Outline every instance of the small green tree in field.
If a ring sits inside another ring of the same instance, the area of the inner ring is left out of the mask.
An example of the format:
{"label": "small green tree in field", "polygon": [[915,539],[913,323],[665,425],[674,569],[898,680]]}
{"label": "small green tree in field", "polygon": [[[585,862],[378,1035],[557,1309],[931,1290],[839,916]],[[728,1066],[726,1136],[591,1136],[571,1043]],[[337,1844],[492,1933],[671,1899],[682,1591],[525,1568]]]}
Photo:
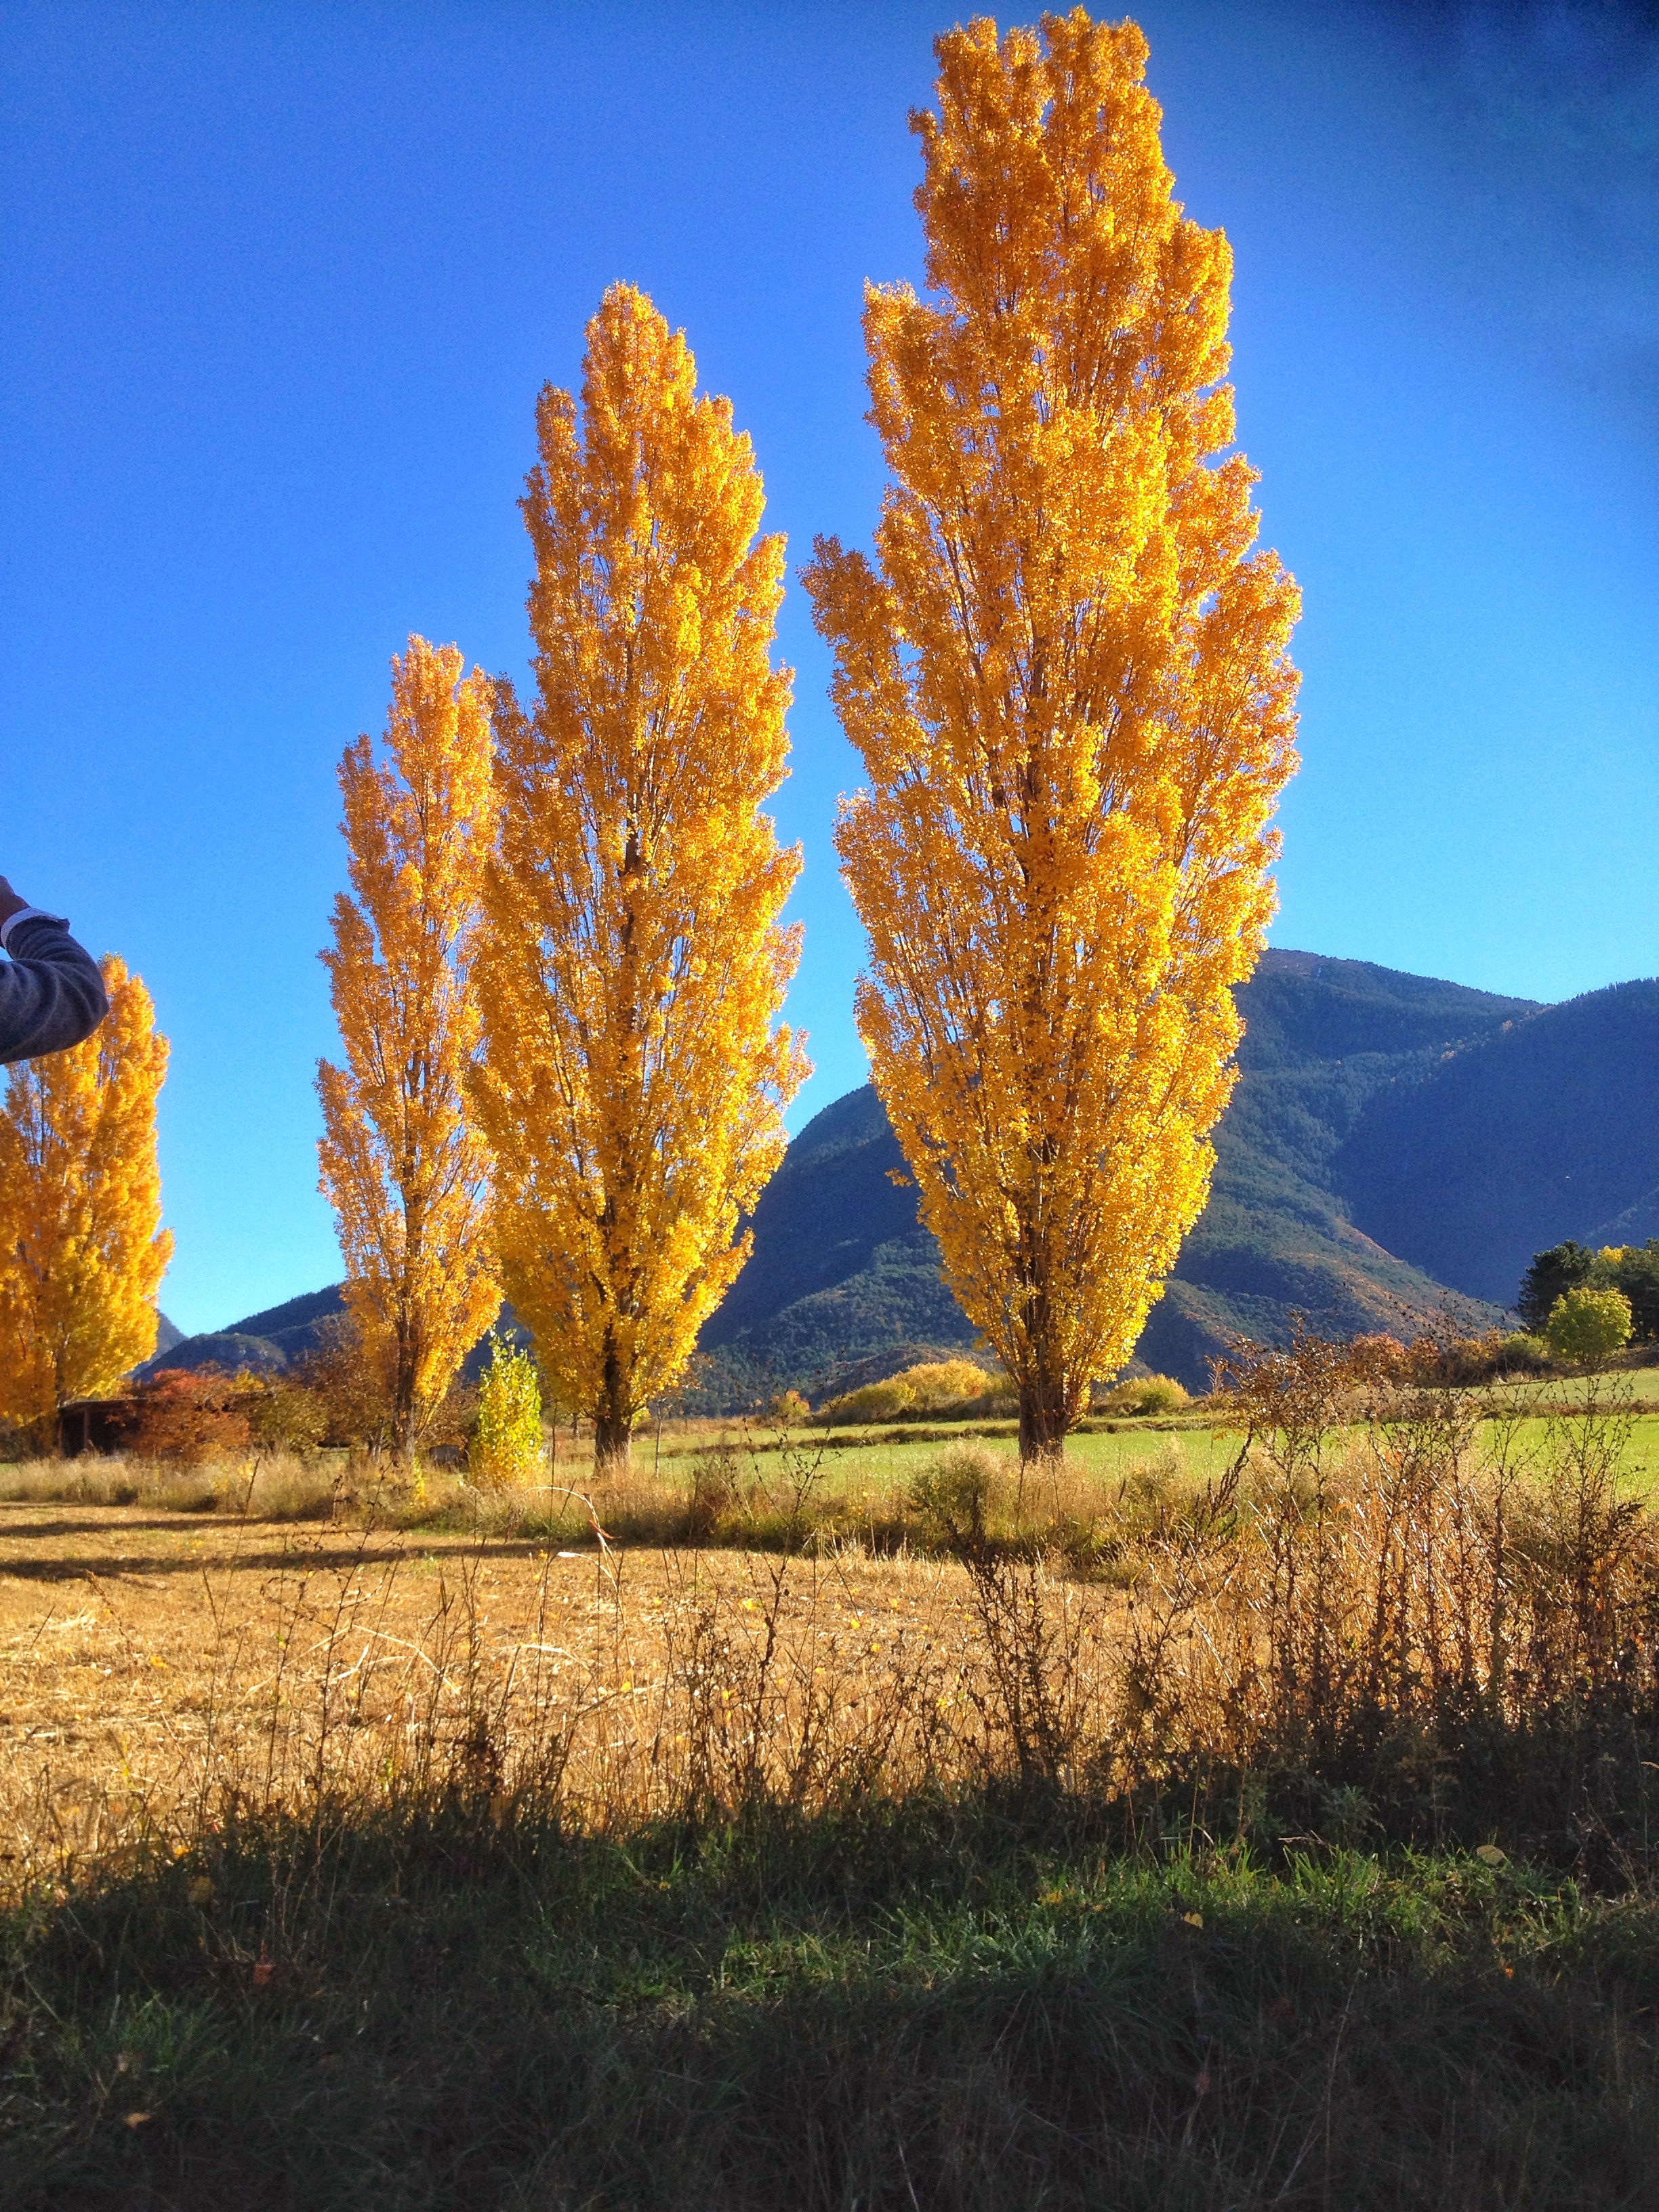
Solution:
{"label": "small green tree in field", "polygon": [[1557,1299],[1547,1318],[1547,1337],[1553,1357],[1563,1364],[1589,1366],[1612,1357],[1630,1341],[1632,1326],[1631,1301],[1620,1291],[1581,1285],[1568,1291]]}
{"label": "small green tree in field", "polygon": [[540,1389],[534,1358],[491,1334],[491,1361],[481,1382],[477,1425],[470,1448],[469,1464],[473,1480],[479,1487],[497,1487],[520,1483],[539,1465],[543,1449]]}

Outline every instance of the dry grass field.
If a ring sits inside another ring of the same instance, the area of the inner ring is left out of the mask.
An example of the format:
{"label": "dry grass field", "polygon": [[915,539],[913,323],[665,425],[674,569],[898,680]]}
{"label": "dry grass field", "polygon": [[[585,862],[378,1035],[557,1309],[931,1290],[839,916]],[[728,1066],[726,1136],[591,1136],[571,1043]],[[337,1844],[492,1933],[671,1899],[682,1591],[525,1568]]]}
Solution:
{"label": "dry grass field", "polygon": [[1022,1481],[996,1438],[917,1444],[902,1480],[828,1488],[787,1451],[642,1468],[592,1502],[344,1484],[327,1468],[19,1469],[1,1511],[0,2209],[323,2208],[325,2212],[1012,2212],[1032,2205],[1326,2212],[1582,2212],[1659,2202],[1659,1523],[1645,1504],[1631,1404],[1595,1391],[1512,1418],[1472,1397],[1413,1391],[1357,1425],[1313,1354],[1263,1373],[1245,1438],[1143,1433],[1132,1456]]}
{"label": "dry grass field", "polygon": [[12,1877],[52,1874],[149,1834],[184,1838],[225,1795],[294,1808],[321,1791],[377,1790],[430,1773],[434,1759],[465,1757],[481,1729],[501,1778],[520,1783],[556,1759],[566,1805],[592,1819],[659,1811],[684,1778],[689,1705],[728,1782],[752,1753],[781,1787],[803,1727],[826,1765],[870,1755],[902,1761],[897,1741],[932,1699],[926,1736],[938,1747],[939,1703],[971,1685],[971,1596],[963,1567],[945,1559],[871,1558],[849,1549],[830,1559],[792,1559],[726,1553],[552,1552],[530,1543],[427,1532],[164,1513],[152,1507],[0,1504],[0,1772]]}
{"label": "dry grass field", "polygon": [[0,1737],[13,1883],[200,1825],[221,1801],[285,1811],[336,1795],[380,1799],[459,1768],[489,1778],[497,1796],[555,1783],[565,1815],[591,1827],[756,1797],[819,1808],[857,1782],[887,1792],[1062,1774],[1119,1792],[1194,1758],[1245,1765],[1293,1755],[1349,1725],[1431,1728],[1457,1698],[1513,1727],[1540,1705],[1617,1681],[1644,1615],[1659,1534],[1644,1505],[1647,1422],[1621,1394],[1495,1420],[1491,1403],[1419,1392],[1375,1427],[1292,1414],[1249,1443],[1215,1427],[1088,1438],[1136,1449],[1023,1475],[1007,1449],[981,1438],[908,1444],[901,1471],[789,1439],[700,1436],[612,1484],[551,1490],[479,1493],[443,1475],[401,1490],[294,1462],[176,1470],[77,1462],[19,1470],[0,1509]]}

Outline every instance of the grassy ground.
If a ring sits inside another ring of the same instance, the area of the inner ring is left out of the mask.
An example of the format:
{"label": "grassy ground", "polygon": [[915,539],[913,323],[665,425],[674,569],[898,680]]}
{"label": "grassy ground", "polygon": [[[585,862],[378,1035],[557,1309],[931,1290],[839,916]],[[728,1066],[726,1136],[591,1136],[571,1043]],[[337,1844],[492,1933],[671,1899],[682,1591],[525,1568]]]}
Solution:
{"label": "grassy ground", "polygon": [[[1530,2212],[1659,2205],[1659,1522],[1633,1498],[1632,1426],[1605,1409],[1498,1437],[1416,1401],[1376,1436],[1284,1426],[1234,1486],[1186,1455],[1224,1448],[1202,1428],[1087,1438],[1108,1462],[1024,1501],[1007,1461],[877,1440],[859,1480],[904,1503],[917,1542],[872,1549],[845,1509],[811,1523],[807,1554],[553,1542],[529,1503],[505,1499],[464,1528],[441,1497],[314,1521],[316,1471],[270,1468],[238,1494],[288,1517],[177,1511],[158,1499],[234,1505],[233,1470],[164,1476],[127,1504],[24,1497],[0,1510],[0,2207],[669,2212],[1000,2212],[1029,2206],[1376,2212]],[[1011,1545],[1008,1531],[1064,1525],[1079,1490],[1104,1494],[1112,1542],[1087,1553]],[[722,1510],[788,1523],[788,1452],[746,1458]],[[639,1488],[687,1491],[690,1456]]]}
{"label": "grassy ground", "polygon": [[[1014,1425],[934,1423],[904,1428],[794,1432],[788,1448],[809,1456],[824,1443],[823,1486],[827,1495],[867,1494],[878,1500],[903,1495],[949,1440],[982,1440],[991,1450],[1012,1455],[1017,1449]],[[1239,1436],[1204,1413],[1093,1425],[1067,1438],[1066,1458],[1078,1474],[1103,1484],[1115,1485],[1151,1464],[1170,1468],[1202,1483],[1220,1474],[1239,1451]],[[648,1437],[637,1447],[636,1463],[641,1475],[656,1469],[688,1480],[688,1462],[727,1437],[744,1452],[758,1446],[767,1458],[773,1455],[775,1439],[763,1429],[741,1431],[711,1421],[678,1437],[671,1427],[656,1456]],[[1621,1472],[1643,1492],[1659,1477],[1659,1403],[1648,1412],[1634,1412],[1622,1450]],[[1529,1418],[1542,1422],[1552,1410],[1547,1386],[1524,1386],[1516,1395]],[[591,1471],[591,1457],[570,1463],[578,1474]]]}
{"label": "grassy ground", "polygon": [[4,1863],[37,1880],[149,1835],[179,1841],[224,1780],[289,1808],[305,1800],[319,1774],[337,1791],[402,1765],[483,1710],[497,1734],[526,1746],[556,1703],[573,1729],[561,1775],[566,1801],[652,1808],[653,1798],[618,1782],[624,1765],[636,1778],[659,1761],[669,1695],[686,1666],[718,1662],[724,1687],[749,1684],[768,1635],[778,1644],[773,1669],[834,1681],[849,1741],[863,1717],[878,1735],[901,1676],[914,1686],[963,1636],[971,1595],[961,1568],[946,1560],[842,1554],[830,1560],[780,1562],[727,1553],[558,1555],[533,1542],[416,1530],[236,1521],[125,1507],[0,1505],[0,1808],[8,1832]]}
{"label": "grassy ground", "polygon": [[915,2207],[1318,2208],[1324,2212],[1651,2206],[1659,2161],[1654,2011],[1659,2004],[1659,1911],[1646,1898],[1588,1899],[1550,1872],[1466,1856],[1376,1856],[1301,1844],[1264,1863],[1182,1839],[1133,1849],[1063,1806],[983,1796],[795,1820],[776,1817],[584,1839],[532,1818],[494,1823],[462,1802],[400,1820],[231,1828],[172,1865],[155,1861],[13,1917],[4,1930],[10,2024],[2,2204],[20,2208],[539,2208],[914,2212]]}
{"label": "grassy ground", "polygon": [[[556,1434],[538,1480],[482,1499],[454,1470],[430,1468],[416,1492],[386,1481],[384,1471],[338,1453],[192,1468],[98,1460],[35,1462],[0,1468],[0,1500],[143,1504],[170,1511],[250,1510],[264,1520],[297,1520],[355,1513],[373,1522],[447,1531],[476,1529],[568,1547],[592,1542],[592,1500],[611,1539],[622,1545],[696,1542],[787,1548],[820,1533],[877,1550],[926,1545],[927,1532],[908,1505],[917,1482],[953,1443],[977,1447],[1007,1468],[1018,1496],[1014,1522],[1034,1542],[1059,1519],[1076,1523],[1110,1516],[1127,1486],[1200,1486],[1220,1478],[1239,1452],[1239,1434],[1202,1407],[1183,1414],[1139,1419],[1094,1418],[1068,1440],[1063,1472],[1019,1482],[1014,1423],[937,1420],[887,1426],[778,1431],[756,1420],[673,1419],[637,1438],[629,1474],[603,1481],[596,1474],[590,1435]],[[1645,1498],[1659,1479],[1659,1413],[1644,1369],[1613,1383],[1626,1395],[1615,1463],[1626,1494]],[[1520,1457],[1541,1455],[1551,1425],[1579,1394],[1557,1379],[1503,1386],[1504,1414],[1521,1418]],[[1489,1456],[1506,1421],[1477,1424],[1474,1449]]]}

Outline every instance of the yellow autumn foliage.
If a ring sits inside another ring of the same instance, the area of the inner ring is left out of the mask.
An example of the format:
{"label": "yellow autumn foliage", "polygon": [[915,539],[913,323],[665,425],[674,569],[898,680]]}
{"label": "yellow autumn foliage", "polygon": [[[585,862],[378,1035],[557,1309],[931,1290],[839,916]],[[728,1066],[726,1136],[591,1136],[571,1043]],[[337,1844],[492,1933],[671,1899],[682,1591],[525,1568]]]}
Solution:
{"label": "yellow autumn foliage", "polygon": [[549,386],[538,404],[539,458],[523,506],[537,557],[530,604],[538,695],[530,713],[504,692],[496,715],[500,836],[486,890],[488,929],[478,974],[486,1050],[475,1097],[498,1167],[498,1236],[507,1295],[530,1329],[552,1396],[593,1419],[600,1459],[620,1457],[647,1402],[682,1375],[699,1328],[741,1267],[750,1242],[737,1229],[785,1150],[781,1109],[807,1073],[799,1040],[774,1023],[799,957],[799,932],[777,924],[801,861],[758,808],[785,776],[790,673],[770,664],[784,561],[781,538],[757,537],[764,500],[750,446],[724,398],[697,396],[692,354],[641,292],[616,285],[588,327],[581,403]]}
{"label": "yellow autumn foliage", "polygon": [[470,982],[482,876],[491,835],[490,685],[480,671],[465,677],[461,653],[411,636],[405,655],[395,659],[384,764],[365,734],[346,749],[339,770],[351,892],[335,900],[333,948],[325,952],[346,1066],[319,1060],[317,1080],[325,1131],[319,1146],[321,1188],[333,1204],[346,1270],[345,1302],[360,1345],[385,1396],[394,1452],[407,1458],[470,1349],[496,1315],[501,1299],[488,1233],[488,1152],[468,1119],[463,1080],[477,1044],[478,1017]]}
{"label": "yellow autumn foliage", "polygon": [[837,847],[872,951],[857,1012],[879,1089],[961,1304],[1016,1381],[1025,1453],[1054,1450],[1096,1379],[1122,1364],[1209,1187],[1212,1127],[1229,1098],[1240,1025],[1230,990],[1250,973],[1273,904],[1271,811],[1293,766],[1295,586],[1272,554],[1253,554],[1252,471],[1236,453],[1225,337],[1231,258],[1224,236],[1187,220],[1173,198],[1138,27],[1095,24],[1082,9],[1002,37],[985,18],[938,40],[939,112],[911,118],[923,146],[927,292],[871,288],[864,313],[872,410],[890,468],[874,561],[822,540],[807,580],[836,662],[834,696],[869,783],[842,806]]}
{"label": "yellow autumn foliage", "polygon": [[156,1103],[167,1066],[167,1041],[155,1031],[154,1005],[143,981],[112,955],[100,963],[111,1005],[100,1030],[77,1046],[10,1067],[0,1122],[0,1416],[16,1424],[43,1423],[73,1399],[110,1394],[130,1369],[155,1352],[157,1331],[156,1296],[172,1252],[172,1235],[161,1228],[161,1197],[156,1139]]}

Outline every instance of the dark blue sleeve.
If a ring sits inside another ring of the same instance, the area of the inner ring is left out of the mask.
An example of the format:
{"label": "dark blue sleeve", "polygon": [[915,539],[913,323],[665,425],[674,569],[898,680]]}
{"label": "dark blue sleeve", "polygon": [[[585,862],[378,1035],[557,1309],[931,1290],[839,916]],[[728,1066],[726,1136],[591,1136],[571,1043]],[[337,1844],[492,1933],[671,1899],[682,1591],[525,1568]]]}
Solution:
{"label": "dark blue sleeve", "polygon": [[8,1064],[58,1051],[82,1042],[96,1030],[108,1011],[108,1000],[96,962],[70,934],[65,924],[50,916],[19,921],[9,935],[10,960],[0,962],[0,1061]]}

